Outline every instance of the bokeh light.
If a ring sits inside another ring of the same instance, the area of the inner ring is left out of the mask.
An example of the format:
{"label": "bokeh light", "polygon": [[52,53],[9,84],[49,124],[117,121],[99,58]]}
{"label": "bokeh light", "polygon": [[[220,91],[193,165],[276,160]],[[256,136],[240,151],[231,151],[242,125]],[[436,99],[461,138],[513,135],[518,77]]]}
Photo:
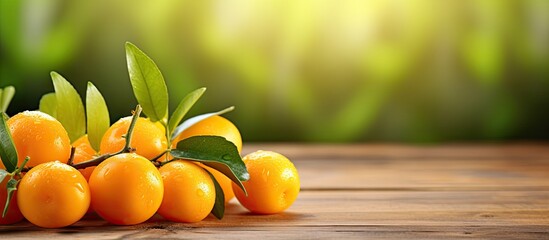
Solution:
{"label": "bokeh light", "polygon": [[154,59],[162,71],[169,87],[171,109],[187,93],[203,85],[209,89],[190,114],[197,114],[218,110],[235,104],[237,110],[227,115],[241,130],[245,141],[307,141],[330,142],[383,141],[420,142],[549,139],[549,0],[402,0],[342,1],[256,1],[246,0],[224,1],[59,1],[22,0],[0,2],[0,87],[14,85],[18,92],[7,112],[11,114],[28,109],[37,109],[40,95],[54,91],[48,72],[55,70],[71,81],[83,96],[87,81],[93,81],[105,97],[114,121],[130,112],[136,104],[128,79],[124,51],[125,41],[133,42]]}

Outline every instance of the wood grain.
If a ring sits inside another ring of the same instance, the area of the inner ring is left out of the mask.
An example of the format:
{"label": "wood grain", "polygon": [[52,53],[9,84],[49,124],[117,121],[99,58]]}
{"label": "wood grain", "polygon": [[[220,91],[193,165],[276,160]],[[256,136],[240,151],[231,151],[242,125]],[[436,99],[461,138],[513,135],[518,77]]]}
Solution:
{"label": "wood grain", "polygon": [[0,238],[30,239],[35,238],[83,239],[163,238],[198,239],[222,238],[227,239],[259,238],[264,239],[338,239],[342,238],[359,239],[369,238],[384,239],[420,238],[425,239],[458,238],[537,239],[549,239],[549,144],[530,144],[420,146],[366,145],[247,145],[243,152],[250,152],[259,149],[275,150],[287,155],[295,164],[299,171],[302,182],[302,191],[293,206],[283,213],[272,215],[254,215],[249,213],[233,199],[228,206],[225,218],[219,221],[210,216],[202,222],[192,224],[170,223],[157,216],[143,224],[132,226],[114,226],[93,215],[89,216],[72,226],[61,229],[42,229],[25,222],[10,226],[0,226]]}

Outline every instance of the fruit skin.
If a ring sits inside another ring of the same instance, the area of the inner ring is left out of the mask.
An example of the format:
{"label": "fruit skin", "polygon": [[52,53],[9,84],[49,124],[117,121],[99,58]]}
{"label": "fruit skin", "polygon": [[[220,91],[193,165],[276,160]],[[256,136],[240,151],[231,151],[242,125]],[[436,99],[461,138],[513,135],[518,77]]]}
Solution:
{"label": "fruit skin", "polygon": [[210,214],[215,202],[215,187],[211,178],[205,170],[197,165],[191,162],[181,160],[177,160],[166,164],[159,169],[163,179],[165,188],[163,201],[158,211],[159,214],[170,221],[191,223],[201,221]]}
{"label": "fruit skin", "polygon": [[[220,116],[212,116],[193,125],[177,136],[172,143],[172,148],[176,148],[178,142],[184,139],[194,136],[209,135],[213,135],[225,137],[227,140],[232,142],[237,148],[240,154],[242,147],[242,140],[241,135],[237,127],[227,119]],[[220,172],[212,168],[210,168],[201,164],[201,166],[205,167],[209,172],[213,174],[223,190],[225,197],[225,203],[229,202],[234,196],[234,194],[231,186],[232,180]]]}
{"label": "fruit skin", "polygon": [[10,205],[8,209],[8,211],[5,217],[3,218],[1,217],[7,198],[7,182],[9,181],[10,177],[6,176],[4,179],[0,184],[0,225],[4,225],[13,224],[19,222],[23,219],[23,216],[19,209],[17,202],[17,190],[13,193],[12,198],[10,201]]}
{"label": "fruit skin", "polygon": [[[140,117],[137,121],[134,129],[131,141],[130,146],[136,149],[136,153],[148,159],[156,157],[166,150],[168,145],[166,140],[165,131],[161,125],[152,122],[148,119]],[[123,136],[127,134],[132,118],[131,116],[122,118],[112,125],[105,133],[100,144],[100,154],[115,153],[121,150],[124,146],[126,141]]]}
{"label": "fruit skin", "polygon": [[248,197],[244,193],[236,184],[232,184],[236,197],[243,206],[252,212],[262,214],[272,214],[281,212],[288,208],[295,200],[300,190],[300,182],[297,170],[291,161],[284,156],[275,152],[269,151],[257,151],[246,155],[243,159],[251,178],[243,184],[248,193]]}
{"label": "fruit skin", "polygon": [[[89,143],[88,135],[84,135],[75,141],[72,145],[75,149],[73,160],[73,163],[79,163],[87,161],[92,159],[96,157],[97,153],[91,146],[90,141]],[[84,169],[79,169],[86,181],[88,181],[91,174],[95,168],[95,166],[91,166]],[[92,213],[93,209],[91,205],[88,209],[87,213]]]}
{"label": "fruit skin", "polygon": [[242,146],[242,140],[241,135],[237,127],[231,122],[225,118],[218,116],[212,116],[201,121],[193,125],[178,135],[174,140],[171,147],[174,148],[176,147],[178,142],[184,139],[194,136],[212,135],[225,137],[229,141],[236,145],[239,153],[241,152]]}
{"label": "fruit skin", "polygon": [[[88,135],[84,135],[75,141],[72,145],[75,149],[73,161],[74,164],[79,163],[87,161],[92,159],[97,155],[96,151],[92,148],[90,143],[88,139]],[[87,181],[88,181],[91,174],[95,168],[95,166],[91,166],[93,167],[88,167],[84,169],[79,169],[79,170]]]}
{"label": "fruit skin", "polygon": [[143,157],[134,153],[124,153],[109,158],[101,163],[95,168],[90,177],[89,182],[91,193],[91,204],[96,213],[106,220],[114,224],[123,225],[130,225],[142,223],[152,217],[159,208],[163,198],[164,190],[162,178],[158,170],[150,161]]}
{"label": "fruit skin", "polygon": [[[23,162],[26,156],[30,157],[29,162],[25,165],[28,167],[35,166],[42,163],[56,161],[67,162],[70,156],[70,148],[71,150],[70,140],[66,131],[63,127],[61,123],[49,115],[38,111],[24,111],[13,116],[6,122],[9,128],[16,148],[18,153],[18,166]],[[4,168],[4,165],[0,162],[1,167]]]}
{"label": "fruit skin", "polygon": [[88,209],[90,202],[90,191],[87,183],[85,179],[79,171],[72,167],[58,161],[41,164],[33,168],[25,174],[18,186],[17,201],[20,209],[24,217],[30,222],[38,226],[46,228],[58,228],[68,226],[76,222],[82,218]]}
{"label": "fruit skin", "polygon": [[235,195],[232,189],[232,180],[226,176],[222,173],[216,170],[201,163],[195,162],[197,164],[211,173],[217,181],[221,187],[223,191],[224,195],[225,203],[227,203],[232,199],[233,199]]}

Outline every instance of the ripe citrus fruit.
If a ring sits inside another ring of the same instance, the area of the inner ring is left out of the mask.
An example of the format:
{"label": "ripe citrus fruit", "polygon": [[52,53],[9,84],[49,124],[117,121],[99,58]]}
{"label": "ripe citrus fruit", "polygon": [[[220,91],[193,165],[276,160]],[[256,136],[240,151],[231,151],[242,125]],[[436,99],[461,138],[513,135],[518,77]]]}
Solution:
{"label": "ripe citrus fruit", "polygon": [[[159,155],[167,149],[167,142],[164,130],[161,125],[152,122],[148,119],[139,117],[137,121],[134,129],[131,141],[130,146],[136,149],[136,153],[148,159],[151,159]],[[100,149],[101,154],[111,153],[115,153],[121,150],[125,144],[125,140],[124,136],[127,134],[132,118],[131,116],[122,118],[112,125],[106,132],[101,140]]]}
{"label": "ripe citrus fruit", "polygon": [[242,140],[241,135],[237,127],[231,122],[225,118],[220,116],[212,116],[201,121],[197,123],[186,129],[175,138],[172,144],[172,148],[176,147],[178,142],[182,140],[193,136],[210,135],[221,136],[225,138],[229,141],[236,145],[236,146],[240,154],[242,147]]}
{"label": "ripe citrus fruit", "polygon": [[232,199],[233,199],[235,195],[232,189],[232,180],[220,172],[216,170],[201,163],[195,162],[197,164],[205,169],[211,173],[215,178],[218,182],[222,189],[224,194],[225,203],[227,203]]}
{"label": "ripe citrus fruit", "polygon": [[163,180],[165,189],[164,196],[162,203],[158,211],[160,215],[169,220],[177,222],[197,222],[203,220],[211,211],[215,202],[215,186],[209,174],[203,169],[197,165],[191,162],[181,160],[177,160],[166,164],[159,169]]}
{"label": "ripe citrus fruit", "polygon": [[[72,145],[75,149],[73,160],[73,163],[79,163],[87,161],[93,159],[97,154],[96,152],[91,146],[87,135],[84,135],[75,141]],[[94,167],[90,167],[83,169],[79,169],[79,170],[87,181],[95,168],[94,166],[93,166]]]}
{"label": "ripe citrus fruit", "polygon": [[[47,114],[37,111],[24,111],[12,117],[7,121],[18,155],[18,167],[28,155],[30,159],[26,166],[28,167],[35,166],[42,163],[53,161],[67,162],[69,158],[71,149],[70,140],[66,131],[59,121]],[[3,164],[0,161],[0,165],[4,168]]]}
{"label": "ripe citrus fruit", "polygon": [[7,183],[10,178],[6,177],[0,184],[0,225],[4,225],[16,223],[22,220],[23,216],[18,207],[17,202],[17,190],[14,194],[11,200],[10,201],[10,205],[8,209],[8,211],[5,217],[3,218],[1,217],[7,198]]}
{"label": "ripe citrus fruit", "polygon": [[151,217],[158,209],[162,201],[164,190],[162,178],[158,170],[150,161],[143,157],[134,153],[124,153],[109,158],[101,163],[95,168],[90,177],[89,182],[91,193],[91,204],[94,210],[104,219],[114,224],[123,225],[130,225],[142,223]]}
{"label": "ripe citrus fruit", "polygon": [[[241,135],[237,127],[227,119],[220,116],[212,116],[197,123],[185,130],[175,138],[172,144],[172,148],[176,147],[178,142],[184,139],[194,136],[213,135],[225,137],[227,140],[232,142],[237,148],[240,154],[242,147],[242,140]],[[225,202],[229,202],[234,196],[231,185],[231,180],[217,170],[201,165],[213,174],[223,190],[225,197]]]}
{"label": "ripe citrus fruit", "polygon": [[279,213],[288,208],[295,200],[300,190],[300,182],[297,170],[290,160],[280,154],[270,151],[257,151],[246,155],[243,159],[251,178],[243,184],[248,193],[248,197],[236,184],[232,184],[236,197],[243,206],[254,213],[267,214]]}
{"label": "ripe citrus fruit", "polygon": [[87,182],[79,171],[72,167],[58,161],[41,164],[32,168],[28,173],[26,173],[19,184],[17,195],[17,199],[18,205],[24,217],[30,222],[38,226],[46,228],[58,228],[67,226],[76,222],[82,218],[88,209],[90,202],[90,191]]}

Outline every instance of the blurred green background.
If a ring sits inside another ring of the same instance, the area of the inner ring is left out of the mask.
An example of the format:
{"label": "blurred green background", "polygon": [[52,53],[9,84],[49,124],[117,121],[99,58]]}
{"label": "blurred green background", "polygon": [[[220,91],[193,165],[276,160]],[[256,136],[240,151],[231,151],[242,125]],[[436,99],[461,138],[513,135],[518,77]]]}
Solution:
{"label": "blurred green background", "polygon": [[84,96],[86,81],[93,81],[104,95],[111,112],[111,121],[129,114],[137,102],[132,94],[127,72],[124,48],[125,41],[133,42],[155,60],[168,82],[171,110],[185,94],[204,85],[209,89],[190,114],[214,111],[233,105],[237,107],[235,111],[226,115],[240,128],[245,141],[306,141],[329,142],[386,141],[410,142],[485,141],[537,139],[549,140],[549,0],[486,0],[318,1],[255,1],[251,0],[215,1],[80,1],[2,0],[0,4],[0,87],[14,85],[18,91],[7,113],[12,114],[27,109],[37,109],[41,95],[54,90],[48,72],[55,70],[72,82],[80,93]]}

